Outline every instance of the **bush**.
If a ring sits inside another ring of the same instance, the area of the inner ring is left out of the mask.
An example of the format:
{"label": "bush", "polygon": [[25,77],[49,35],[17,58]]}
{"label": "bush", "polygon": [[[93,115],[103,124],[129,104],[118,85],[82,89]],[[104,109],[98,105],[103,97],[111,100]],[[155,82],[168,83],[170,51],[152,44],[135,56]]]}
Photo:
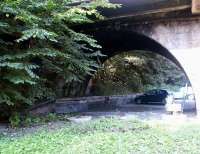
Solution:
{"label": "bush", "polygon": [[78,0],[21,0],[2,0],[0,4],[0,75],[0,105],[6,105],[10,112],[22,110],[24,108],[39,100],[48,99],[53,97],[62,96],[62,91],[60,91],[66,83],[71,83],[72,81],[81,82],[87,74],[91,74],[98,65],[95,59],[102,54],[98,51],[101,48],[93,38],[84,34],[75,32],[71,27],[77,24],[90,23],[94,20],[103,18],[96,9],[102,7],[110,8],[117,6],[111,4],[106,0],[95,0],[88,3],[81,2],[75,6],[71,5]]}
{"label": "bush", "polygon": [[11,117],[9,119],[11,126],[11,127],[16,128],[14,127],[19,127],[21,124],[21,118],[19,113],[15,112],[13,113],[12,113]]}

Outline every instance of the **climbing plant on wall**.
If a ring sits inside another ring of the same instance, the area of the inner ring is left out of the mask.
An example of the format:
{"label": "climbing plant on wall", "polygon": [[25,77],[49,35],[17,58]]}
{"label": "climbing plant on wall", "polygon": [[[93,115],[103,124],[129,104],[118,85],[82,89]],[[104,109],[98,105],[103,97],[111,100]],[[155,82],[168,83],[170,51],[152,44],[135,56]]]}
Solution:
{"label": "climbing plant on wall", "polygon": [[1,0],[0,3],[0,101],[1,109],[6,108],[9,113],[25,107],[27,104],[31,104],[39,100],[51,97],[56,97],[56,88],[61,83],[68,83],[72,81],[81,81],[85,75],[90,74],[98,67],[95,58],[100,55],[98,50],[102,47],[93,38],[84,34],[75,32],[71,27],[76,24],[89,23],[93,22],[95,20],[100,20],[104,18],[96,9],[100,7],[115,8],[119,6],[112,4],[105,0],[95,0],[88,2],[84,2],[80,0]]}

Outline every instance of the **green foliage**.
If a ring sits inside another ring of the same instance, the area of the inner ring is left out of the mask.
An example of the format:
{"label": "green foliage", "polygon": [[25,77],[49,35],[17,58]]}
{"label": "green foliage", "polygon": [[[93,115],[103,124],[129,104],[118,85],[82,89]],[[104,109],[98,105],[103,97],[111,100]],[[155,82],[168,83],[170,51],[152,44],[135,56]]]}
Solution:
{"label": "green foliage", "polygon": [[127,94],[141,92],[157,88],[159,89],[161,88],[166,89],[171,91],[176,90],[180,87],[185,85],[186,82],[188,82],[186,77],[182,70],[173,63],[167,59],[161,56],[151,52],[139,51],[130,52],[124,53],[117,55],[106,61],[103,65],[102,69],[99,70],[93,79],[94,86],[92,90],[94,93],[94,95],[106,95]]}
{"label": "green foliage", "polygon": [[46,115],[33,115],[25,114],[27,115],[22,115],[16,112],[12,113],[12,114],[9,119],[11,127],[13,128],[28,127],[32,126],[33,127],[38,125],[42,125],[48,123],[48,122],[63,121],[68,121],[67,118],[67,116],[59,115],[53,114],[55,113],[50,113]]}
{"label": "green foliage", "polygon": [[[12,104],[11,110],[20,110],[26,106],[25,103],[30,104],[37,100],[43,99],[47,99],[56,95],[56,87],[62,81],[64,85],[73,81],[82,81],[86,75],[91,74],[94,70],[95,67],[99,67],[95,59],[102,54],[95,52],[101,48],[92,37],[84,34],[75,32],[71,27],[76,24],[89,23],[103,18],[97,10],[98,7],[115,8],[119,5],[110,4],[107,0],[95,0],[90,2],[86,2],[74,0],[1,0],[0,5],[0,104],[11,106]],[[80,2],[73,6],[74,2]]]}
{"label": "green foliage", "polygon": [[65,117],[66,116],[63,116],[57,115],[53,113],[49,113],[49,114],[41,116],[37,116],[27,115],[24,117],[23,118],[22,123],[21,121],[21,126],[32,126],[44,124],[50,122],[61,121],[66,120]]}
{"label": "green foliage", "polygon": [[10,123],[13,128],[19,127],[21,123],[21,119],[19,118],[21,118],[19,113],[16,112],[15,111],[9,119]]}

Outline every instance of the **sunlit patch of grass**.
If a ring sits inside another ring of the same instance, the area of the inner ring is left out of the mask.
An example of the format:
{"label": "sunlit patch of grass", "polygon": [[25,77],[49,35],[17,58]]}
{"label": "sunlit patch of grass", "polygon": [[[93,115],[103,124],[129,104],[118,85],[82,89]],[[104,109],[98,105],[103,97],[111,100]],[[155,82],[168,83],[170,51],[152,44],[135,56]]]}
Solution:
{"label": "sunlit patch of grass", "polygon": [[196,124],[185,124],[180,128],[175,131],[171,131],[161,125],[157,126],[151,126],[146,123],[135,120],[128,120],[126,121],[115,118],[105,118],[79,124],[66,123],[64,127],[51,131],[46,128],[33,134],[27,134],[23,136],[15,138],[8,136],[0,136],[0,153],[3,154],[36,154],[34,153],[43,154],[89,154],[116,154],[114,153],[123,154],[129,153],[148,154],[160,153],[165,154],[183,153],[188,154],[200,154],[200,125]]}

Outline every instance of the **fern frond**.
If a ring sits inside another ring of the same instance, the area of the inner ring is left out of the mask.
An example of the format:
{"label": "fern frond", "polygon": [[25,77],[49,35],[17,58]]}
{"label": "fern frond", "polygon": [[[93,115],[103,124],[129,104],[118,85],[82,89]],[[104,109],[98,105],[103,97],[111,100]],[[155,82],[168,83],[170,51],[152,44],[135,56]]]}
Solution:
{"label": "fern frond", "polygon": [[27,40],[31,38],[37,38],[43,40],[49,40],[55,42],[57,42],[56,38],[57,36],[57,34],[53,32],[48,31],[44,29],[38,28],[32,28],[34,29],[29,29],[22,32],[22,34],[23,34],[21,38],[20,38],[15,41],[19,42]]}

